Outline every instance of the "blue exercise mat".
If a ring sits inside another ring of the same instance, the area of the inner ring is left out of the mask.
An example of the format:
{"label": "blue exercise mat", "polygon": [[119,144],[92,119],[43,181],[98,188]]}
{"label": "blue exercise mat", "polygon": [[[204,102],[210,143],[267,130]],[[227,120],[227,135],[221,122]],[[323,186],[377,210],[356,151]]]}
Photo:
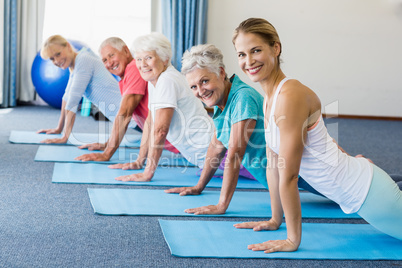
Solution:
{"label": "blue exercise mat", "polygon": [[[55,183],[71,183],[94,184],[132,185],[165,186],[179,187],[182,186],[192,186],[196,185],[199,179],[198,173],[200,169],[181,167],[159,167],[156,171],[153,178],[150,182],[124,182],[115,180],[116,177],[121,176],[144,172],[141,170],[132,170],[110,169],[107,165],[71,163],[55,163],[52,180]],[[258,181],[239,177],[237,188],[252,189],[266,189]],[[207,187],[221,187],[222,183],[222,178],[212,178]],[[223,171],[218,169],[216,175],[223,175]]]}
{"label": "blue exercise mat", "polygon": [[[61,138],[63,134],[39,134],[35,132],[31,131],[11,131],[9,142],[13,143],[24,144],[46,144],[41,143],[44,139],[55,138]],[[72,133],[69,138],[68,142],[62,145],[74,145],[78,146],[87,144],[92,143],[102,143],[106,142],[110,135],[105,134],[93,133]],[[124,136],[122,141],[120,145],[122,147],[139,147],[140,145],[142,134],[138,133],[139,134],[128,134]]]}
{"label": "blue exercise mat", "polygon": [[[147,215],[170,216],[195,216],[184,212],[185,209],[217,204],[219,199],[220,191],[203,191],[202,195],[184,196],[180,196],[177,194],[168,194],[161,190],[137,189],[121,189],[89,188],[88,191],[91,203],[95,213],[106,215]],[[225,214],[221,215],[213,215],[220,217],[271,217],[270,198],[268,191],[254,192],[236,191],[228,208]],[[302,216],[306,218],[359,218],[357,214],[344,214],[337,204],[323,197],[309,193],[300,193],[302,208]]]}
{"label": "blue exercise mat", "polygon": [[237,229],[232,225],[240,222],[216,221],[193,221],[171,220],[159,220],[161,228],[172,255],[183,257],[233,258],[261,258],[284,259],[325,259],[348,260],[402,260],[402,241],[391,237],[378,231],[368,224],[343,224],[309,223],[302,223],[302,241],[298,250],[294,252],[281,252],[266,254],[261,251],[253,251],[246,248],[250,244],[262,243],[269,240],[286,239],[287,235],[284,223],[278,231],[265,231],[255,232],[249,229]]}
{"label": "blue exercise mat", "polygon": [[[35,161],[55,162],[84,163],[103,163],[110,164],[123,163],[134,162],[137,158],[139,153],[139,149],[127,148],[121,147],[117,149],[115,153],[109,161],[100,162],[90,161],[84,162],[73,159],[84,154],[93,153],[98,153],[102,151],[90,151],[86,149],[80,149],[74,146],[67,146],[49,145],[47,146],[39,146],[37,153],[35,157]],[[194,165],[186,160],[181,154],[175,154],[166,150],[164,150],[159,161],[159,166],[177,166],[194,167]]]}

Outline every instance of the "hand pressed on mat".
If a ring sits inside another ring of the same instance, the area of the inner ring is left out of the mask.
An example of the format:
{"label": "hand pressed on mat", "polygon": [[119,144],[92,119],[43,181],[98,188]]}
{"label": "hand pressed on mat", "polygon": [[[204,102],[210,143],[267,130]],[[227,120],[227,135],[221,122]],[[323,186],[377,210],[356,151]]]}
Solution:
{"label": "hand pressed on mat", "polygon": [[208,215],[215,214],[224,214],[226,211],[227,207],[219,204],[217,205],[211,205],[199,207],[198,208],[186,209],[184,212],[191,214],[197,215],[201,215],[210,214]]}
{"label": "hand pressed on mat", "polygon": [[254,231],[269,230],[278,230],[280,225],[281,224],[279,224],[271,219],[272,220],[266,221],[250,222],[246,222],[235,224],[234,225],[235,228],[242,229],[253,229]]}
{"label": "hand pressed on mat", "polygon": [[115,180],[123,181],[127,182],[128,181],[132,181],[143,182],[152,180],[153,174],[149,174],[148,172],[144,172],[142,173],[134,174],[122,176],[115,178]]}
{"label": "hand pressed on mat", "polygon": [[62,138],[46,139],[42,141],[41,142],[41,143],[52,144],[63,144],[67,143],[68,139],[63,137],[64,138]]}
{"label": "hand pressed on mat", "polygon": [[181,196],[190,195],[197,195],[201,194],[202,191],[203,190],[195,186],[191,187],[180,187],[172,188],[164,191],[167,193],[177,193]]}
{"label": "hand pressed on mat", "polygon": [[60,130],[56,128],[54,129],[41,129],[38,131],[36,132],[39,134],[43,133],[46,134],[59,134],[63,131],[61,130]]}
{"label": "hand pressed on mat", "polygon": [[141,169],[143,168],[143,164],[141,162],[137,161],[135,162],[120,164],[109,165],[108,167],[112,169],[132,170],[136,170]]}
{"label": "hand pressed on mat", "polygon": [[[297,250],[298,246],[294,244],[289,238],[285,240],[272,240],[261,243],[248,245],[248,249],[255,251],[264,251],[264,253],[271,253],[280,251],[284,251],[288,252]],[[247,222],[236,224],[233,226],[240,229],[253,229],[254,231],[269,230],[273,231],[278,229],[280,225],[271,219],[272,220],[266,221],[251,222]]]}
{"label": "hand pressed on mat", "polygon": [[297,244],[296,246],[289,238],[285,240],[272,240],[257,244],[253,244],[248,246],[248,249],[255,251],[264,251],[264,253],[283,252],[289,252],[296,251],[298,248]]}
{"label": "hand pressed on mat", "polygon": [[75,160],[86,161],[109,161],[110,159],[111,158],[103,153],[91,153],[89,154],[85,154],[75,158]]}
{"label": "hand pressed on mat", "polygon": [[77,148],[82,149],[88,149],[90,151],[98,150],[102,151],[106,148],[106,144],[104,143],[91,143],[93,144],[88,144],[82,145]]}

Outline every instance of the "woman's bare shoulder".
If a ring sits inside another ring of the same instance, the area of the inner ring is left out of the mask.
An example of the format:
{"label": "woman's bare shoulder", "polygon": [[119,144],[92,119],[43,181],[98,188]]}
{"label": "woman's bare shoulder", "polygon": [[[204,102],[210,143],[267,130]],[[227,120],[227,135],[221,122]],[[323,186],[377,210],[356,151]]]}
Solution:
{"label": "woman's bare shoulder", "polygon": [[295,109],[304,114],[309,115],[313,111],[319,110],[321,105],[318,96],[310,88],[303,84],[297,80],[293,79],[286,82],[283,86],[280,94],[278,97],[278,102],[281,109],[279,109],[282,113],[284,108],[286,110],[291,110]]}

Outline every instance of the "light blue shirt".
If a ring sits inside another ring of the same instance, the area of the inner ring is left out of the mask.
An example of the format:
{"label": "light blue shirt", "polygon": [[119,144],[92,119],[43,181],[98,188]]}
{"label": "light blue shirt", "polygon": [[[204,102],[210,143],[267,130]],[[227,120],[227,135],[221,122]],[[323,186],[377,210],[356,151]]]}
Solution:
{"label": "light blue shirt", "polygon": [[233,75],[230,80],[232,84],[225,108],[222,112],[216,105],[214,109],[213,121],[216,127],[217,139],[222,142],[225,148],[229,148],[230,133],[232,125],[243,120],[252,119],[256,120],[256,125],[248,143],[242,163],[242,164],[257,180],[267,188],[268,188],[266,177],[267,158],[266,155],[266,145],[264,133],[263,97],[253,88],[241,81],[237,76]]}

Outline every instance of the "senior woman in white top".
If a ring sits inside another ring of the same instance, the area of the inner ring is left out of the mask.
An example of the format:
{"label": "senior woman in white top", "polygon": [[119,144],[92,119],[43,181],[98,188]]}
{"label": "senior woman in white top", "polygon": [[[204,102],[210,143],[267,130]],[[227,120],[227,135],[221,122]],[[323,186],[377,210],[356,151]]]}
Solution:
{"label": "senior woman in white top", "polygon": [[206,153],[214,132],[213,122],[199,99],[194,96],[184,76],[171,65],[170,61],[172,56],[171,45],[168,39],[160,33],[152,33],[147,35],[139,37],[135,40],[132,48],[138,69],[143,79],[148,82],[149,98],[149,112],[144,127],[139,156],[135,162],[131,163],[114,165],[110,168],[135,169],[142,169],[146,160],[146,165],[143,173],[122,176],[115,179],[125,181],[148,181],[152,179],[162,153],[164,143],[167,138],[188,161],[203,169]]}

